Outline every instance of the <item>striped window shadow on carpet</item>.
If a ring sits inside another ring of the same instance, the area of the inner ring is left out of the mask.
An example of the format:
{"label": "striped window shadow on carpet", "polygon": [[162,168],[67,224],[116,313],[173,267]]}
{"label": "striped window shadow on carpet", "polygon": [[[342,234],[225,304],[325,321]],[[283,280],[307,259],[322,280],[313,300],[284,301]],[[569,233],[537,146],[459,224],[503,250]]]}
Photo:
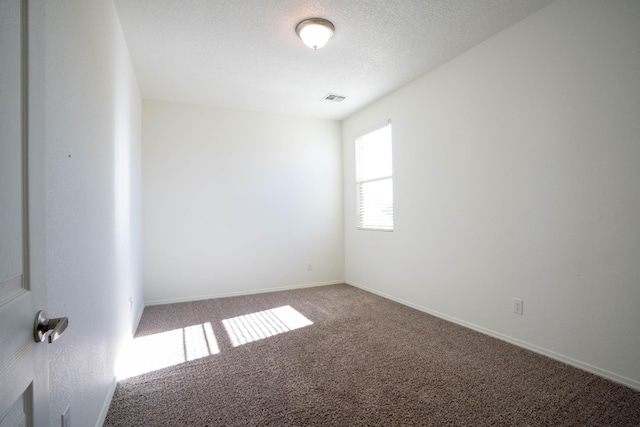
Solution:
{"label": "striped window shadow on carpet", "polygon": [[[134,339],[128,343],[118,359],[116,369],[116,374],[118,381],[181,364],[190,361],[214,355],[221,353],[211,322],[176,329],[156,334],[139,337]],[[314,324],[310,320],[289,305],[222,320],[223,325],[228,334],[233,347],[256,341]]]}
{"label": "striped window shadow on carpet", "polygon": [[116,374],[118,381],[135,376],[173,366],[190,361],[221,353],[210,322],[201,324],[185,327],[151,335],[136,338],[128,343],[118,359],[116,369]]}
{"label": "striped window shadow on carpet", "polygon": [[297,329],[308,326],[314,323],[289,305],[272,309],[226,319],[222,321],[223,325],[229,336],[233,347],[256,341]]}

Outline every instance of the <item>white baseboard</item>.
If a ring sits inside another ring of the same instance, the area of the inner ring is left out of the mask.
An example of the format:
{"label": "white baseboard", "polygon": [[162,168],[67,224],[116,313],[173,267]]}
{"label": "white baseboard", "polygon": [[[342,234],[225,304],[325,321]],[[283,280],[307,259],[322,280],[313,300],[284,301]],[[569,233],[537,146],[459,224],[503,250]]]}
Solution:
{"label": "white baseboard", "polygon": [[96,423],[96,427],[102,427],[105,421],[114,394],[116,390],[117,384],[117,379],[114,377],[102,408],[99,415],[98,419]]}
{"label": "white baseboard", "polygon": [[382,297],[399,303],[440,318],[507,342],[564,363],[637,390],[640,390],[640,382],[597,367],[590,364],[533,344],[509,336],[462,320],[427,308],[376,290],[351,281],[345,280],[345,283]]}
{"label": "white baseboard", "polygon": [[[104,403],[98,418],[96,425],[96,427],[101,427],[104,423],[118,383],[117,377],[114,376],[113,380],[111,384]],[[144,309],[144,305],[141,305],[137,311],[134,315],[133,319],[132,328],[128,333],[127,339],[131,340],[138,326],[142,316]]]}
{"label": "white baseboard", "polygon": [[145,301],[145,306],[161,305],[168,304],[186,302],[218,298],[237,296],[256,294],[273,292],[304,288],[321,286],[339,284],[345,283],[344,279],[343,280],[331,281],[302,284],[270,288],[249,290],[236,292],[229,292],[195,296],[192,296],[177,298]]}

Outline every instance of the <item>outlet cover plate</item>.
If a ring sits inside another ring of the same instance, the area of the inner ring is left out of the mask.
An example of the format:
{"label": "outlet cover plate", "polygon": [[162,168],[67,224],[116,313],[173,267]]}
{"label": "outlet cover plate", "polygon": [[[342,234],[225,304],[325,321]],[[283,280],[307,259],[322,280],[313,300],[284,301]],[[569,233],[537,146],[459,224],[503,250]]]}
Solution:
{"label": "outlet cover plate", "polygon": [[519,315],[523,315],[523,300],[519,298],[513,298],[513,311],[514,313]]}

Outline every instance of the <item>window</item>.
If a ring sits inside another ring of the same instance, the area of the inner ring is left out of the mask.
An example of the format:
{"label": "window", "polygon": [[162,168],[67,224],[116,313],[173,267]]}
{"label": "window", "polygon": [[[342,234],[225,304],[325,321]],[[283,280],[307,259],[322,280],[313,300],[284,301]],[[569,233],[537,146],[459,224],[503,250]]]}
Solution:
{"label": "window", "polygon": [[392,155],[391,124],[364,135],[356,139],[356,174],[358,209],[358,229],[369,230],[393,231],[393,188]]}

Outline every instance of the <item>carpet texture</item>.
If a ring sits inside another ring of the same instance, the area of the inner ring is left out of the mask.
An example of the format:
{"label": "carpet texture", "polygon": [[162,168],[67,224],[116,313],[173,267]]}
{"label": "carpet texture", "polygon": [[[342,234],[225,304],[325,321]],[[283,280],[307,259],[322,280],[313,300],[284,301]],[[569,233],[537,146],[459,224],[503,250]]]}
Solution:
{"label": "carpet texture", "polygon": [[[136,336],[136,343],[174,334],[154,353],[159,359],[174,352],[187,361],[119,381],[104,426],[323,426],[478,426],[493,425],[516,426],[640,426],[640,393],[581,370],[347,285],[330,286],[149,307],[145,308]],[[153,369],[155,356],[149,355],[141,368]]]}

